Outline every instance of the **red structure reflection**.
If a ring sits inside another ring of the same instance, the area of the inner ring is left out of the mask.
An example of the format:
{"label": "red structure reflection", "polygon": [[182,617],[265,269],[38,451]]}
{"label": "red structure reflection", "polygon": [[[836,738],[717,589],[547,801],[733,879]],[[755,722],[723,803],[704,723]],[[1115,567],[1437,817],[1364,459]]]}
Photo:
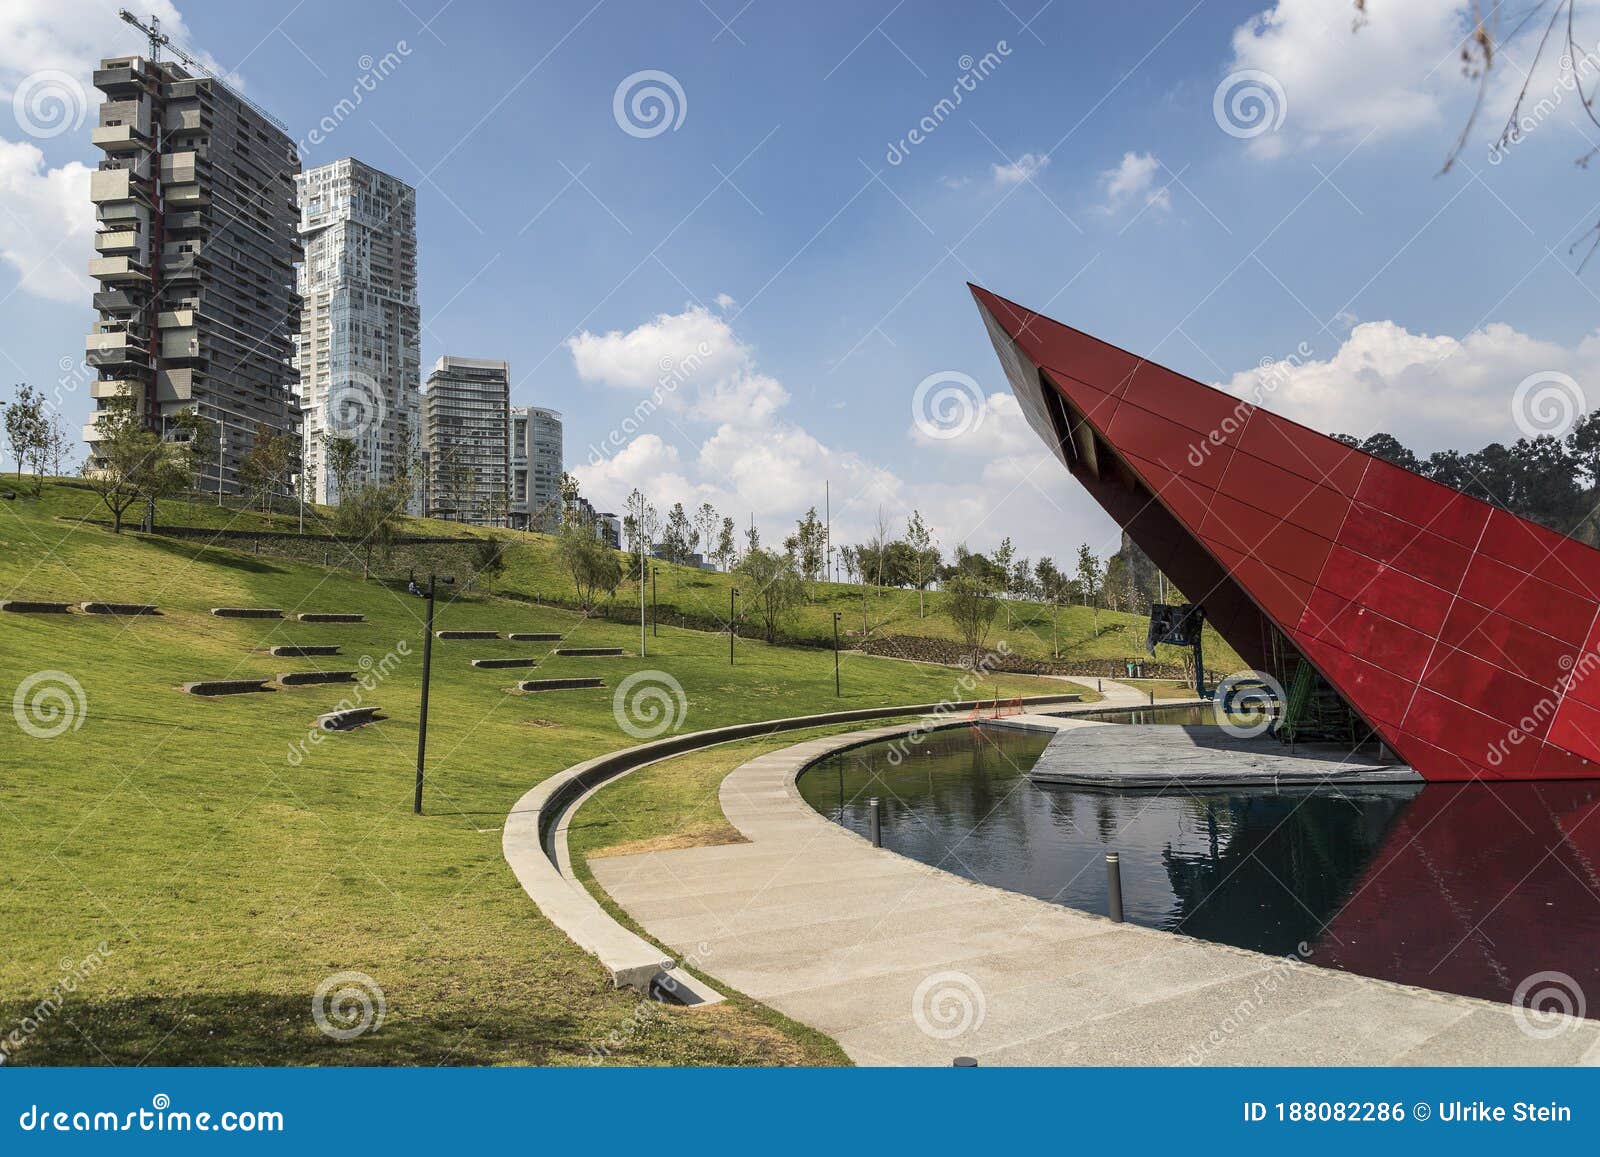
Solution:
{"label": "red structure reflection", "polygon": [[1600,552],[1089,336],[974,286],[974,295],[1015,393],[1031,425],[1081,483],[1252,666],[1287,682],[1304,666],[1374,733],[1428,780],[1598,778],[1600,766]]}

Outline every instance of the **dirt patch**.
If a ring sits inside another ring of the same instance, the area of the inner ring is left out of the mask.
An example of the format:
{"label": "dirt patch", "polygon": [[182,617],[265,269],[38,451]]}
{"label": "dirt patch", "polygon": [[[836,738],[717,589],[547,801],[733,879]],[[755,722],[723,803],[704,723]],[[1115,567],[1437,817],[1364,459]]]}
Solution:
{"label": "dirt patch", "polygon": [[696,823],[683,830],[652,838],[621,843],[587,853],[590,859],[624,856],[697,847],[717,846],[748,842],[744,836],[728,823],[719,820]]}

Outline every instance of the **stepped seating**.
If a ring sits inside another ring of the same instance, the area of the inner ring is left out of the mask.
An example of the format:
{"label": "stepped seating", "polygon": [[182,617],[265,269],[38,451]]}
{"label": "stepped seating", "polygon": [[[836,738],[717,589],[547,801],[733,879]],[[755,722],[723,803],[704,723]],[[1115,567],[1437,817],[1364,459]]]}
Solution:
{"label": "stepped seating", "polygon": [[212,607],[210,613],[215,617],[234,618],[279,619],[283,618],[283,610],[275,608]]}
{"label": "stepped seating", "polygon": [[70,613],[71,604],[62,602],[53,602],[29,600],[0,600],[0,611],[12,613],[58,613],[63,614]]}
{"label": "stepped seating", "polygon": [[364,615],[357,613],[308,612],[306,613],[298,613],[295,617],[299,622],[318,623],[355,623],[364,621]]}
{"label": "stepped seating", "polygon": [[518,657],[520,658],[492,658],[471,660],[471,665],[476,668],[489,669],[520,668],[536,667],[539,663],[536,658]]}
{"label": "stepped seating", "polygon": [[269,654],[274,657],[301,657],[330,656],[339,654],[341,650],[340,645],[276,645],[268,648]]}
{"label": "stepped seating", "polygon": [[279,685],[288,687],[356,682],[356,673],[352,671],[307,671],[280,673],[274,677]]}
{"label": "stepped seating", "polygon": [[527,642],[560,642],[564,636],[558,632],[508,633],[506,638],[512,641]]}
{"label": "stepped seating", "polygon": [[498,632],[484,630],[435,630],[435,637],[442,640],[491,640],[501,638]]}
{"label": "stepped seating", "polygon": [[571,657],[616,657],[625,655],[624,649],[619,647],[571,647],[573,648],[556,648],[554,654],[558,656]]}
{"label": "stepped seating", "polygon": [[328,712],[318,716],[315,725],[326,731],[341,731],[350,730],[376,721],[380,707],[373,705]]}
{"label": "stepped seating", "polygon": [[136,616],[159,615],[160,611],[155,605],[124,603],[96,602],[85,602],[76,605],[81,613],[95,615]]}
{"label": "stepped seating", "polygon": [[596,678],[575,677],[577,678],[550,678],[522,681],[517,684],[517,689],[522,692],[531,693],[575,689],[604,687],[603,680]]}
{"label": "stepped seating", "polygon": [[273,690],[263,680],[241,679],[237,680],[195,681],[183,683],[181,689],[186,693],[201,696],[218,696],[262,692],[267,692]]}

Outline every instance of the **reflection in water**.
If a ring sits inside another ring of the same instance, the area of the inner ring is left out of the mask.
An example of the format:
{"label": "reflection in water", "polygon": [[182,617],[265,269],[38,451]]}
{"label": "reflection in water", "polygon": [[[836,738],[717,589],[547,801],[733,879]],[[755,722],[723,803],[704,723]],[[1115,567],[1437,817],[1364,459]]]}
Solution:
{"label": "reflection in water", "polygon": [[1126,919],[1140,924],[1280,955],[1308,943],[1312,962],[1420,986],[1504,1000],[1534,972],[1563,971],[1600,1002],[1600,821],[1587,822],[1600,805],[1600,783],[1441,784],[1270,790],[1221,789],[1133,795],[1030,783],[1025,774],[1051,737],[1015,729],[963,727],[935,733],[915,747],[882,742],[841,752],[808,770],[799,782],[803,796],[818,810],[865,835],[870,795],[883,799],[885,847],[967,877],[1091,912],[1106,912],[1104,851],[1121,854]]}

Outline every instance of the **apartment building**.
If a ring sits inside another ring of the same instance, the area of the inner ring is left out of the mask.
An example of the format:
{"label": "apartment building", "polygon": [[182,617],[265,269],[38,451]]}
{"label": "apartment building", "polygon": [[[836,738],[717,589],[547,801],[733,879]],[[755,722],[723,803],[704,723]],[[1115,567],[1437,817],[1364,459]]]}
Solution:
{"label": "apartment building", "polygon": [[[414,467],[422,448],[420,353],[415,188],[351,157],[307,170],[297,178],[299,232],[305,254],[297,285],[303,302],[295,345],[296,389],[303,416],[309,499],[336,505],[341,483],[352,488],[368,482],[387,483],[402,475],[419,477],[416,506],[420,509],[420,471]],[[354,442],[354,460],[329,464],[329,446],[336,438]]]}
{"label": "apartment building", "polygon": [[[86,340],[86,363],[99,373],[90,390],[98,412],[124,398],[159,432],[181,411],[196,410],[218,429],[219,445],[209,450],[200,486],[238,493],[240,465],[262,431],[300,438],[292,359],[300,305],[293,269],[300,256],[294,179],[300,167],[295,143],[279,124],[217,79],[192,75],[176,63],[129,56],[102,60],[93,81],[104,96],[91,140],[104,154],[89,184],[98,226],[89,272],[99,285],[92,299],[99,319]],[[92,462],[99,437],[98,417],[83,428]],[[286,474],[275,487],[286,497],[293,484]]]}
{"label": "apartment building", "polygon": [[511,432],[511,525],[522,529],[553,530],[558,525],[561,511],[560,480],[563,468],[563,427],[560,412],[542,407],[514,407],[510,410]]}
{"label": "apartment building", "polygon": [[510,379],[508,362],[441,356],[429,376],[423,399],[424,429],[427,452],[426,511],[428,515],[485,525],[504,525],[510,510]]}

